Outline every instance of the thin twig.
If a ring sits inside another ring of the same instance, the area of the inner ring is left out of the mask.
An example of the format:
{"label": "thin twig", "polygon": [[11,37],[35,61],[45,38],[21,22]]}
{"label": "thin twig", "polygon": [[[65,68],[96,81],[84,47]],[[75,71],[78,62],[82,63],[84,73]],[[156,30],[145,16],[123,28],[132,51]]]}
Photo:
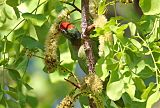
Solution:
{"label": "thin twig", "polygon": [[43,59],[45,58],[38,55],[33,54],[32,56]]}
{"label": "thin twig", "polygon": [[63,79],[65,80],[74,86],[79,89],[81,88],[81,85],[80,84],[76,84],[73,82],[65,78]]}
{"label": "thin twig", "polygon": [[64,66],[59,65],[59,66],[63,71],[68,72],[69,72],[72,77],[74,77],[75,80],[78,84],[79,82],[79,81],[73,72],[69,70],[69,69],[64,67]]}
{"label": "thin twig", "polygon": [[[40,0],[38,0],[37,7],[39,6]],[[37,12],[37,8],[35,11],[35,15]]]}
{"label": "thin twig", "polygon": [[43,2],[36,7],[33,11],[30,12],[33,13],[34,13],[37,9],[38,8],[46,2],[45,0],[44,2]]}
{"label": "thin twig", "polygon": [[72,3],[64,1],[59,1],[61,2],[69,5],[75,8],[75,10],[81,13],[81,10],[73,3],[75,2]]}
{"label": "thin twig", "polygon": [[5,36],[7,37],[20,25],[24,20],[25,22],[25,19],[22,19],[13,29]]}
{"label": "thin twig", "polygon": [[75,0],[73,0],[73,4],[75,4]]}

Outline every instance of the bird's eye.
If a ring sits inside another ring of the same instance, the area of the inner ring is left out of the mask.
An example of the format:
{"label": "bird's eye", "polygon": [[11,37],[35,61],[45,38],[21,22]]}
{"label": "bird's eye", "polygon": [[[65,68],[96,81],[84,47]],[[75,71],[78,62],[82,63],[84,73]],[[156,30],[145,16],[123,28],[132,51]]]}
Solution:
{"label": "bird's eye", "polygon": [[67,33],[65,29],[61,29],[62,32],[66,34]]}

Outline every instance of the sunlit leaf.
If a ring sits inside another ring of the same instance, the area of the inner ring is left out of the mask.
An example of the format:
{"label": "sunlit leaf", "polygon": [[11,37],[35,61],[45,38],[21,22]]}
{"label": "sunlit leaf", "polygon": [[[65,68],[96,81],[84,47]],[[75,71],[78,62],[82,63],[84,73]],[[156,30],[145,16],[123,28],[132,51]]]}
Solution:
{"label": "sunlit leaf", "polygon": [[12,16],[10,8],[6,6],[3,10],[4,15],[5,13],[6,18],[10,19],[11,21],[13,18],[13,14]]}
{"label": "sunlit leaf", "polygon": [[155,85],[152,81],[149,85],[144,91],[141,96],[142,99],[147,99],[149,94]]}
{"label": "sunlit leaf", "polygon": [[129,21],[128,25],[130,29],[131,35],[132,36],[134,36],[136,33],[136,25],[134,23],[130,22]]}
{"label": "sunlit leaf", "polygon": [[139,3],[142,10],[145,15],[155,15],[160,13],[160,6],[159,8],[160,4],[160,0],[140,0],[140,3]]}
{"label": "sunlit leaf", "polygon": [[155,92],[149,97],[147,101],[146,108],[152,108],[152,105],[160,99],[160,93],[158,88],[156,91],[157,92]]}
{"label": "sunlit leaf", "polygon": [[98,9],[98,15],[103,15],[105,13],[106,9],[106,5],[105,1],[102,1],[99,6]]}
{"label": "sunlit leaf", "polygon": [[33,14],[29,13],[26,13],[22,14],[23,18],[25,18],[25,19],[30,21],[33,25],[40,26],[42,26],[45,22],[47,19],[45,16],[46,15],[40,14]]}
{"label": "sunlit leaf", "polygon": [[137,41],[138,40],[133,39],[130,39],[130,40],[139,50],[142,46],[140,45],[142,44]]}
{"label": "sunlit leaf", "polygon": [[117,101],[115,100],[119,100],[123,93],[124,85],[123,81],[121,80],[119,81],[112,82],[107,85],[107,89],[106,92],[108,97],[112,100]]}

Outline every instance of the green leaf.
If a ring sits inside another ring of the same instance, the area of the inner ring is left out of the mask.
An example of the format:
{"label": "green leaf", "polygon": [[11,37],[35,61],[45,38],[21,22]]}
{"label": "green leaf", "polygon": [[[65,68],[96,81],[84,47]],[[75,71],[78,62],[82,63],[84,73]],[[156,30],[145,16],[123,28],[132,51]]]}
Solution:
{"label": "green leaf", "polygon": [[1,91],[0,93],[0,101],[1,101],[3,97],[3,93]]}
{"label": "green leaf", "polygon": [[21,108],[18,102],[11,100],[6,100],[6,103],[8,107],[6,108]]}
{"label": "green leaf", "polygon": [[21,78],[21,77],[18,71],[13,69],[8,69],[9,74],[13,80],[17,81],[18,82]]}
{"label": "green leaf", "polygon": [[4,41],[0,40],[0,51],[1,53],[4,49]]}
{"label": "green leaf", "polygon": [[0,104],[0,108],[5,108],[5,106]]}
{"label": "green leaf", "polygon": [[99,6],[98,9],[98,15],[103,15],[105,13],[106,9],[106,3],[105,2],[107,1],[102,1]]}
{"label": "green leaf", "polygon": [[23,83],[24,85],[27,89],[28,90],[32,90],[33,88],[29,85],[27,83]]}
{"label": "green leaf", "polygon": [[33,14],[29,13],[25,13],[21,15],[23,16],[22,17],[27,20],[29,20],[32,24],[37,26],[41,26],[45,23],[47,19],[46,16],[45,16],[42,14]]}
{"label": "green leaf", "polygon": [[146,89],[145,83],[144,82],[141,78],[137,77],[133,78],[133,80],[137,89],[142,92],[145,90],[143,89]]}
{"label": "green leaf", "polygon": [[22,92],[18,92],[18,96],[19,102],[22,108],[24,108],[26,101],[26,97]]}
{"label": "green leaf", "polygon": [[148,66],[144,66],[146,67],[141,71],[138,73],[138,77],[139,75],[140,77],[146,79],[144,78],[148,78],[154,75],[154,71]]}
{"label": "green leaf", "polygon": [[152,108],[152,105],[160,99],[160,93],[158,88],[156,91],[157,92],[155,92],[149,97],[147,101],[146,108]]}
{"label": "green leaf", "polygon": [[25,48],[34,49],[38,48],[43,50],[44,48],[42,44],[40,42],[33,38],[29,36],[23,36],[19,39],[21,39],[21,43]]}
{"label": "green leaf", "polygon": [[134,23],[130,22],[128,24],[131,34],[131,36],[135,36],[136,32],[136,25]]}
{"label": "green leaf", "polygon": [[142,47],[141,42],[140,44],[137,40],[133,39],[130,39],[130,41],[139,49]]}
{"label": "green leaf", "polygon": [[12,91],[5,91],[5,93],[6,93],[12,97],[13,98],[17,100],[18,98],[17,93]]}
{"label": "green leaf", "polygon": [[160,13],[160,0],[140,0],[139,4],[142,10],[145,15],[155,15]]}
{"label": "green leaf", "polygon": [[6,3],[12,7],[15,7],[19,5],[20,4],[20,0],[7,0]]}
{"label": "green leaf", "polygon": [[49,28],[49,24],[48,23],[44,23],[41,27],[37,26],[35,26],[36,33],[38,38],[40,42],[44,44],[45,42],[45,40],[48,34]]}
{"label": "green leaf", "polygon": [[135,94],[136,88],[134,84],[128,84],[130,83],[126,84],[125,89],[125,90],[129,95],[133,100],[135,97],[134,98]]}
{"label": "green leaf", "polygon": [[26,101],[31,107],[32,108],[37,108],[38,102],[37,98],[32,96],[28,96],[26,97]]}
{"label": "green leaf", "polygon": [[12,66],[12,67],[16,67],[17,70],[22,70],[23,71],[26,67],[28,61],[28,57],[23,55],[22,53],[15,61]]}
{"label": "green leaf", "polygon": [[6,51],[8,52],[12,49],[13,45],[13,42],[12,41],[8,41],[7,39],[6,44]]}
{"label": "green leaf", "polygon": [[101,76],[101,80],[103,80],[103,82],[108,75],[109,77],[109,71],[107,69],[107,64],[103,62],[105,62],[105,58],[102,56],[97,62],[95,67],[96,73],[100,78]]}
{"label": "green leaf", "polygon": [[107,95],[110,99],[115,101],[120,99],[123,93],[124,85],[123,81],[121,80],[113,82],[112,82],[107,85],[107,90],[106,91]]}
{"label": "green leaf", "polygon": [[[85,48],[80,47],[79,51],[78,52],[76,48],[75,50],[75,47],[71,44],[72,43],[68,41],[68,44],[71,55],[71,59],[73,60],[77,60],[80,53],[83,54],[83,50],[84,51],[83,49]],[[81,59],[83,59],[82,57]],[[84,56],[85,56],[85,55],[84,54]]]}
{"label": "green leaf", "polygon": [[0,61],[0,66],[5,65],[8,63],[8,60],[4,59],[6,60],[2,59]]}
{"label": "green leaf", "polygon": [[145,89],[141,96],[142,99],[147,99],[149,94],[155,85],[152,81],[147,88],[148,89]]}
{"label": "green leaf", "polygon": [[6,0],[0,0],[0,4],[3,4],[5,1]]}
{"label": "green leaf", "polygon": [[13,7],[14,10],[18,20],[19,17],[20,19],[20,14],[18,8],[17,7]]}
{"label": "green leaf", "polygon": [[13,19],[13,16],[11,11],[9,7],[6,6],[3,8],[3,12],[6,17],[7,18],[11,20]]}

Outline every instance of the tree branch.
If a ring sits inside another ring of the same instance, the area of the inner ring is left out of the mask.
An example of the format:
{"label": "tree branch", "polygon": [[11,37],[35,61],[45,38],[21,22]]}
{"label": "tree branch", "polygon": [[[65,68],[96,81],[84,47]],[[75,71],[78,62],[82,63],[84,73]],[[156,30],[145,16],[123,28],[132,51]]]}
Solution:
{"label": "tree branch", "polygon": [[81,24],[82,28],[82,37],[85,50],[85,51],[87,58],[88,64],[87,62],[88,68],[88,72],[90,73],[94,73],[95,71],[95,61],[92,49],[91,42],[89,37],[90,27],[88,23],[89,17],[89,0],[81,0],[82,7],[81,5],[82,11],[82,26]]}
{"label": "tree branch", "polygon": [[[83,41],[83,46],[84,44],[85,51],[87,58],[87,65],[89,74],[91,73],[95,73],[95,61],[92,49],[91,42],[89,37],[89,33],[92,27],[90,27],[88,23],[89,21],[89,0],[81,0],[81,6],[82,14],[81,12],[82,16],[82,25],[81,23],[82,30],[82,36],[81,34]],[[89,104],[90,108],[96,108],[96,104],[95,104],[93,99],[91,98],[89,98]]]}

